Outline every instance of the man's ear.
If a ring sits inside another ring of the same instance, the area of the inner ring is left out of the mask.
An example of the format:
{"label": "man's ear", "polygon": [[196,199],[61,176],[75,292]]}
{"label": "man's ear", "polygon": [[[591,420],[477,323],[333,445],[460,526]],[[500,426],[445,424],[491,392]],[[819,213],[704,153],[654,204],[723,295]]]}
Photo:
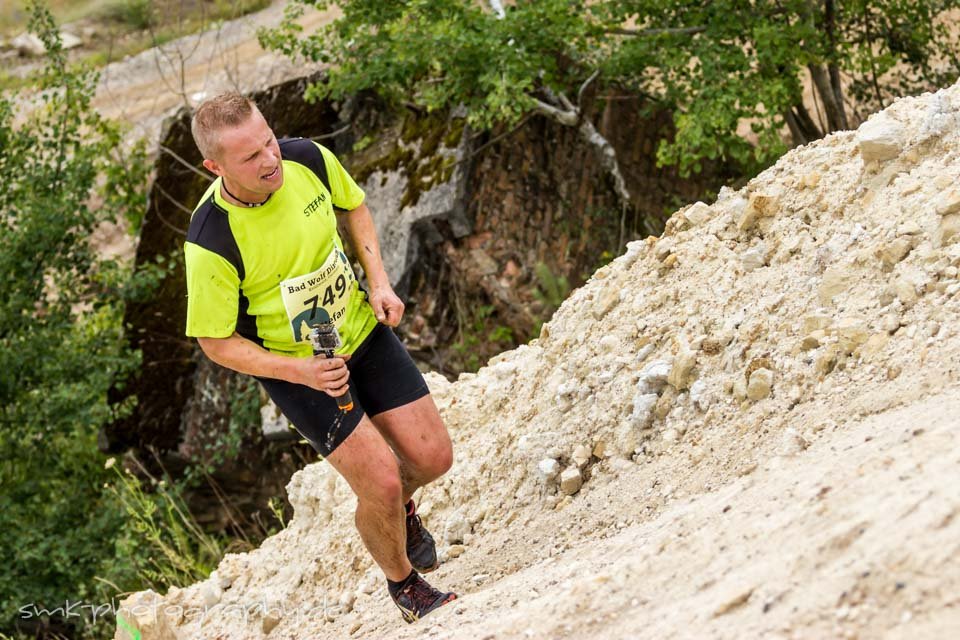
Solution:
{"label": "man's ear", "polygon": [[204,159],[202,163],[205,168],[212,173],[217,176],[223,176],[223,170],[217,162],[211,159]]}

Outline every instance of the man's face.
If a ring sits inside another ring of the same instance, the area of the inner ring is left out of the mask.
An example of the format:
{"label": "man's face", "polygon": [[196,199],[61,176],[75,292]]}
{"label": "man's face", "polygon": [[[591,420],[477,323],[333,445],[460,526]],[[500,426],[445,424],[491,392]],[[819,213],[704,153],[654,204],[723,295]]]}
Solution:
{"label": "man's face", "polygon": [[283,184],[281,156],[278,143],[271,129],[261,114],[256,109],[245,122],[235,127],[222,129],[219,133],[220,147],[219,157],[215,159],[205,159],[203,164],[211,172],[228,180],[231,186],[231,193],[235,187],[240,192],[235,194],[241,198],[255,200],[257,196],[266,196],[278,190]]}

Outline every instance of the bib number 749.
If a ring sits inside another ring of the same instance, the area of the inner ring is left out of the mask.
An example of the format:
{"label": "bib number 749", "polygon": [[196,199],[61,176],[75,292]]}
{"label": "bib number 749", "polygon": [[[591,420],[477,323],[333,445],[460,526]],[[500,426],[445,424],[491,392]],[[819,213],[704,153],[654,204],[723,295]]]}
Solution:
{"label": "bib number 749", "polygon": [[347,283],[346,278],[343,274],[339,274],[333,286],[328,285],[323,292],[323,299],[321,303],[319,294],[313,296],[305,300],[303,305],[311,307],[310,314],[311,318],[315,317],[318,304],[328,307],[332,305],[346,294],[347,288]]}
{"label": "bib number 749", "polygon": [[281,294],[291,325],[291,330],[295,341],[299,342],[308,339],[310,328],[317,323],[330,322],[339,327],[344,319],[351,295],[356,286],[355,277],[345,255],[335,246],[321,267],[310,273],[280,282]]}

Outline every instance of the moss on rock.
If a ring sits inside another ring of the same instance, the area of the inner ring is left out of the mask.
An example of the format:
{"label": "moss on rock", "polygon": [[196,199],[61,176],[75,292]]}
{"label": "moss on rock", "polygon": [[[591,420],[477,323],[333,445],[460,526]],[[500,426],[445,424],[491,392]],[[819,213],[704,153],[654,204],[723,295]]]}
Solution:
{"label": "moss on rock", "polygon": [[352,159],[353,175],[358,182],[364,182],[376,173],[402,172],[408,182],[401,198],[400,208],[416,205],[422,194],[437,185],[446,182],[451,178],[457,161],[451,152],[461,143],[466,123],[464,118],[451,118],[444,114],[420,115],[409,110],[381,134],[382,145],[374,145],[359,152]]}

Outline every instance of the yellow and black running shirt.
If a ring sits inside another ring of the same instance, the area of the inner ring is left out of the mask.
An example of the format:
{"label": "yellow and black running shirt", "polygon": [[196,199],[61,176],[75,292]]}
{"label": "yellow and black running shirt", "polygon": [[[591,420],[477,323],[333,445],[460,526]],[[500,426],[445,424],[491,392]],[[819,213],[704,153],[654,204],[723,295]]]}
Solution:
{"label": "yellow and black running shirt", "polygon": [[307,139],[287,139],[279,141],[283,168],[283,184],[262,207],[239,207],[228,202],[221,196],[221,178],[213,182],[194,211],[184,247],[188,296],[186,334],[192,337],[228,338],[235,332],[276,354],[301,357],[313,355],[308,335],[313,322],[334,322],[344,343],[337,353],[352,353],[376,325],[376,319],[344,253],[334,211],[351,211],[362,204],[365,194],[329,150]]}

